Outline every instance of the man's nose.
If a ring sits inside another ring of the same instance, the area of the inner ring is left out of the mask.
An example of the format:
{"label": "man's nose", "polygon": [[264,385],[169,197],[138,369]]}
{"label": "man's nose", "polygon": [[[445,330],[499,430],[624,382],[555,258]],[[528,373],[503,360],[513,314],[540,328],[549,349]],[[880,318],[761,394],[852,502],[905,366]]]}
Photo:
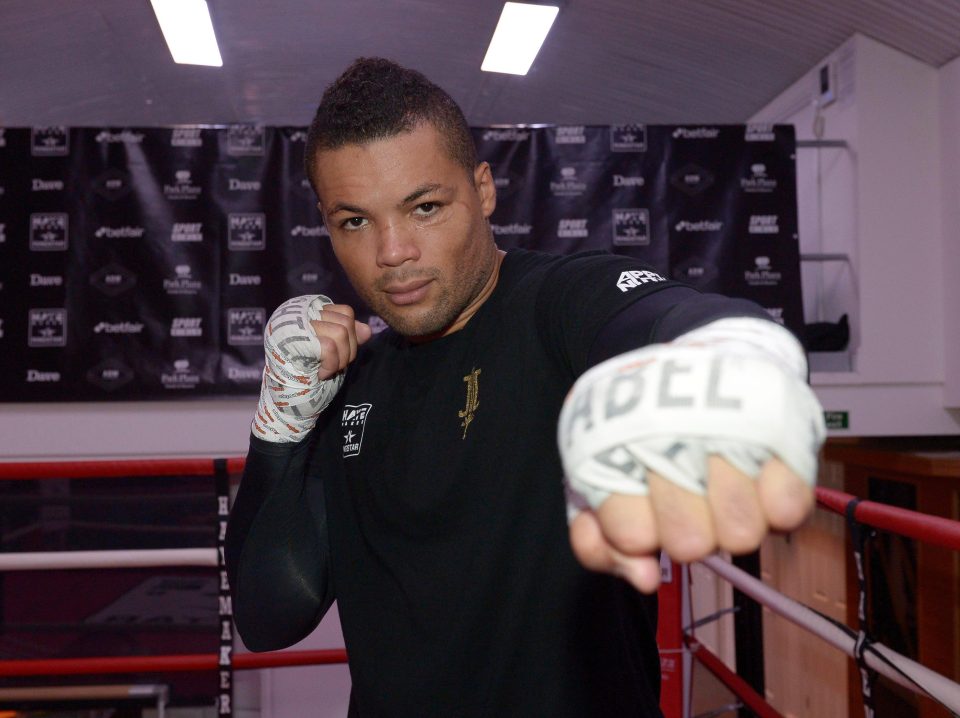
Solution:
{"label": "man's nose", "polygon": [[406,227],[400,222],[393,222],[383,226],[380,233],[377,257],[378,266],[399,266],[407,261],[419,259],[420,253],[414,230],[410,227]]}

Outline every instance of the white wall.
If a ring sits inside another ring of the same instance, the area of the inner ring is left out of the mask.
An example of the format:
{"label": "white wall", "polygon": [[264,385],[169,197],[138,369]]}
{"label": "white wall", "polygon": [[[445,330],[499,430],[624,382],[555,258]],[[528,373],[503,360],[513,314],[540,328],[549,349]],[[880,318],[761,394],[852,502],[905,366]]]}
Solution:
{"label": "white wall", "polygon": [[[825,59],[836,67],[838,100],[823,109],[824,139],[847,141],[847,149],[797,149],[801,253],[841,253],[850,256],[850,264],[804,265],[807,321],[836,320],[842,311],[849,311],[854,325],[849,364],[840,371],[819,371],[815,356],[811,380],[826,409],[850,411],[850,428],[833,434],[864,435],[960,434],[960,414],[945,408],[946,362],[950,356],[956,368],[957,335],[944,330],[958,303],[944,276],[948,273],[941,160],[943,133],[956,134],[960,127],[960,72],[954,71],[953,115],[942,112],[941,72],[869,38],[855,35]],[[794,123],[799,139],[813,140],[818,65],[759,112],[752,121]]]}
{"label": "white wall", "polygon": [[940,68],[940,102],[941,180],[943,255],[945,362],[945,379],[944,396],[946,406],[960,408],[960,315],[960,282],[957,277],[960,272],[960,57]]}

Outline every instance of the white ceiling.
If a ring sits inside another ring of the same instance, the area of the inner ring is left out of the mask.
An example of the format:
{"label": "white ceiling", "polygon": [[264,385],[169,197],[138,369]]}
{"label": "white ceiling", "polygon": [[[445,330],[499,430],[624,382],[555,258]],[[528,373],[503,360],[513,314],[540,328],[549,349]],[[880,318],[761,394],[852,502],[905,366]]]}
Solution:
{"label": "white ceiling", "polygon": [[743,122],[857,31],[937,67],[960,54],[960,0],[560,0],[561,12],[529,75],[522,77],[482,73],[479,67],[503,3],[495,0],[209,0],[224,61],[223,68],[179,66],[171,61],[148,0],[0,0],[0,125],[140,125],[249,122],[306,125],[325,86],[357,55],[380,55],[421,70],[457,98],[472,125],[503,123],[550,123],[575,124]]}

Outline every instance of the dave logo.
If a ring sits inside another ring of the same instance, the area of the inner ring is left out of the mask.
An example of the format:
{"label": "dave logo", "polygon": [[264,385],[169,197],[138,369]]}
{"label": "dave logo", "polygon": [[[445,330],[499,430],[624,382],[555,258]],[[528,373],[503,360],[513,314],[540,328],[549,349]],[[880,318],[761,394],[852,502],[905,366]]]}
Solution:
{"label": "dave logo", "polygon": [[343,438],[343,458],[359,455],[361,448],[366,419],[373,406],[368,403],[356,405],[346,405],[343,410],[341,425],[341,431]]}

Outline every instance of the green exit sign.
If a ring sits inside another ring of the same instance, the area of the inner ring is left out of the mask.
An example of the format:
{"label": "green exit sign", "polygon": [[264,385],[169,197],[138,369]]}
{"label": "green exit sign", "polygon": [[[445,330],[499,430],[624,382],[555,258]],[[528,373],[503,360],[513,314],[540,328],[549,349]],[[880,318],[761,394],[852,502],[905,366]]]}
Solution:
{"label": "green exit sign", "polygon": [[823,411],[826,427],[828,429],[849,429],[849,411]]}

